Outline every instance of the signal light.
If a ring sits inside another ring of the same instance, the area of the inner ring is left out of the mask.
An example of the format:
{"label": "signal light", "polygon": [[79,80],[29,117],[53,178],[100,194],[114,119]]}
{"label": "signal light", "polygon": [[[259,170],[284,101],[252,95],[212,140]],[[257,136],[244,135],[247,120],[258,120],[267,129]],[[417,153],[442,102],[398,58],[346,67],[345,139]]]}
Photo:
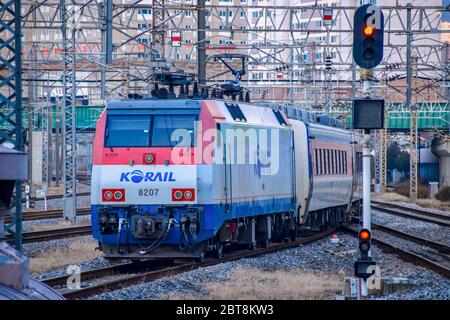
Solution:
{"label": "signal light", "polygon": [[372,36],[375,30],[374,28],[367,26],[365,27],[363,32],[365,36]]}
{"label": "signal light", "polygon": [[353,45],[353,57],[356,64],[362,68],[369,69],[373,68],[380,64],[383,57],[384,39],[384,17],[382,11],[377,6],[367,4],[359,7],[355,12],[354,18]]}
{"label": "signal light", "polygon": [[370,231],[366,230],[368,229],[364,229],[359,232],[359,238],[363,240],[366,240],[370,238]]}

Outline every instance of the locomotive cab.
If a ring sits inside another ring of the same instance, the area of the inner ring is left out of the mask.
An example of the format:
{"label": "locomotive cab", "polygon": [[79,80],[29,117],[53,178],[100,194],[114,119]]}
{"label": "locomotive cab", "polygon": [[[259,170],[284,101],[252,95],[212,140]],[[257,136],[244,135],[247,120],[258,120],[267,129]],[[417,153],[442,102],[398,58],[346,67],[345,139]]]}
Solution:
{"label": "locomotive cab", "polygon": [[[194,164],[196,141],[201,101],[161,100],[148,100],[111,101],[98,122],[92,173],[92,203],[93,233],[102,245],[102,249],[114,255],[138,250],[140,255],[165,243],[184,249],[188,246],[195,246],[200,228],[201,210],[197,205],[197,168]],[[126,247],[121,246],[126,242]]]}

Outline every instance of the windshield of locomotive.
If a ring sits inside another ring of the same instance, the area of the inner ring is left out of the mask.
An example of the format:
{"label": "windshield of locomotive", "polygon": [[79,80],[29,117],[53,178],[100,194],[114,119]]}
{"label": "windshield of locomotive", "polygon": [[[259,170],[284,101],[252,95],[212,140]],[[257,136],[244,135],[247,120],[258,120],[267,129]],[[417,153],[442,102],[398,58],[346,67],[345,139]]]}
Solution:
{"label": "windshield of locomotive", "polygon": [[194,146],[195,127],[197,119],[197,115],[189,115],[178,114],[174,115],[108,115],[105,134],[105,147],[189,147]]}

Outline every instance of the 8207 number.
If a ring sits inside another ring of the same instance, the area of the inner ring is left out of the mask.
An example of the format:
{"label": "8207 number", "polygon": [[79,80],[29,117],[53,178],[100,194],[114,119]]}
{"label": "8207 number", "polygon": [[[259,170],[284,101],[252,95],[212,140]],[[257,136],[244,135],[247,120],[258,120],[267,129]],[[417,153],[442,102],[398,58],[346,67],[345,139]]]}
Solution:
{"label": "8207 number", "polygon": [[159,189],[155,189],[152,188],[148,189],[140,189],[138,190],[138,194],[139,196],[150,197],[157,196],[158,194]]}

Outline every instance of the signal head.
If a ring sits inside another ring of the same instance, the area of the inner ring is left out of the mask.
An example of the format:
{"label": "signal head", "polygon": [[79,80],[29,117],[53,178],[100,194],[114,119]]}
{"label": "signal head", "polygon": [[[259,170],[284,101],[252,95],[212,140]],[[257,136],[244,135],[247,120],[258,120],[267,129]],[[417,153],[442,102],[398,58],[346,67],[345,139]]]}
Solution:
{"label": "signal head", "polygon": [[371,234],[369,230],[367,229],[363,229],[359,232],[358,236],[359,240],[359,247],[361,254],[361,258],[364,259],[368,258],[368,253],[371,247]]}
{"label": "signal head", "polygon": [[373,68],[379,65],[383,57],[384,37],[384,17],[382,11],[376,6],[367,4],[360,7],[355,11],[353,29],[353,57],[357,65],[362,68],[369,69]]}

